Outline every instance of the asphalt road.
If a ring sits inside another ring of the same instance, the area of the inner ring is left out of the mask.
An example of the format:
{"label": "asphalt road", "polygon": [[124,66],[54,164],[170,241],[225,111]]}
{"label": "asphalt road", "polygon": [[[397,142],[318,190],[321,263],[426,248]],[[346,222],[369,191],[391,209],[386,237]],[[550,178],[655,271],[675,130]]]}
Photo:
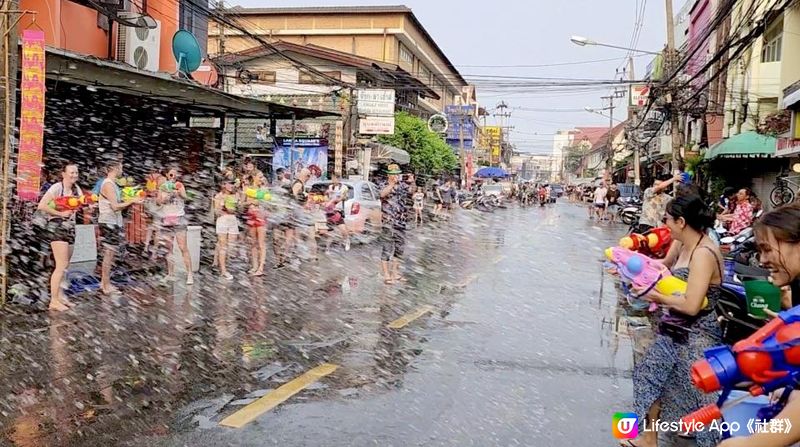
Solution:
{"label": "asphalt road", "polygon": [[545,208],[512,208],[488,214],[458,210],[452,222],[431,224],[409,233],[405,283],[385,286],[378,272],[378,246],[365,244],[346,254],[337,249],[315,265],[305,264],[297,271],[283,269],[252,282],[241,272],[234,283],[222,283],[206,274],[196,286],[151,287],[145,277],[119,301],[88,299],[75,310],[61,316],[21,316],[3,319],[0,352],[0,417],[4,445],[257,446],[363,446],[616,445],[610,431],[613,412],[630,410],[632,347],[610,278],[601,278],[601,250],[617,240],[624,229],[589,222],[584,208],[562,202]]}

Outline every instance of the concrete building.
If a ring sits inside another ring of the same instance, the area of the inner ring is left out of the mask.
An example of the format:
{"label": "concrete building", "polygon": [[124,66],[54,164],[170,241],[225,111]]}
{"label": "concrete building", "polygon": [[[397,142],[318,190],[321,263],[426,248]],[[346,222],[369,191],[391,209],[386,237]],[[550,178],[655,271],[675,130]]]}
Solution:
{"label": "concrete building", "polygon": [[[464,101],[464,88],[469,85],[409,8],[402,6],[359,6],[355,7],[234,8],[221,10],[221,13],[239,19],[249,33],[271,40],[279,40],[300,45],[312,45],[399,66],[434,91],[439,98],[420,98],[420,104],[431,114],[443,112],[448,105],[461,105]],[[256,40],[213,22],[209,26],[209,53],[215,55],[232,52],[238,52],[260,45]]]}

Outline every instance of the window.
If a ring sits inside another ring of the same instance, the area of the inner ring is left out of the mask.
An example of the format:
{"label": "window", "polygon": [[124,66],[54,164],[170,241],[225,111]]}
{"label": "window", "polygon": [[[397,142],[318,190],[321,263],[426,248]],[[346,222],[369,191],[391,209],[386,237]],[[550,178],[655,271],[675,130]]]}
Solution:
{"label": "window", "polygon": [[299,83],[302,84],[331,85],[332,81],[328,78],[332,78],[337,80],[341,80],[341,71],[331,71],[329,72],[320,72],[327,77],[320,76],[314,73],[304,72],[300,72],[299,77]]}
{"label": "window", "polygon": [[414,58],[414,57],[412,53],[405,45],[401,44],[400,43],[399,49],[400,47],[399,54],[399,61],[404,63],[413,64]]}
{"label": "window", "polygon": [[375,199],[374,197],[371,189],[369,183],[363,183],[361,186],[361,199],[363,200],[374,201]]}
{"label": "window", "polygon": [[430,84],[432,76],[432,72],[424,65],[420,63],[419,70],[419,76],[420,80],[424,82],[426,84]]}
{"label": "window", "polygon": [[277,75],[274,71],[254,70],[250,72],[250,81],[259,84],[274,84],[277,79]]}
{"label": "window", "polygon": [[764,39],[761,58],[764,63],[781,61],[782,49],[783,21],[782,17],[769,26],[764,34]]}

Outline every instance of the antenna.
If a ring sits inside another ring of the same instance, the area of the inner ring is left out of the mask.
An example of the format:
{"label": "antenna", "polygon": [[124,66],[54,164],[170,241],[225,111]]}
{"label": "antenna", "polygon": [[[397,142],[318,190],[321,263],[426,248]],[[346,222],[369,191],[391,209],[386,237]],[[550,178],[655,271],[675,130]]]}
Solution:
{"label": "antenna", "polygon": [[178,70],[176,74],[181,73],[186,77],[191,73],[198,69],[202,60],[202,55],[199,43],[195,37],[191,32],[184,30],[178,30],[173,37],[172,46],[173,54],[177,62]]}

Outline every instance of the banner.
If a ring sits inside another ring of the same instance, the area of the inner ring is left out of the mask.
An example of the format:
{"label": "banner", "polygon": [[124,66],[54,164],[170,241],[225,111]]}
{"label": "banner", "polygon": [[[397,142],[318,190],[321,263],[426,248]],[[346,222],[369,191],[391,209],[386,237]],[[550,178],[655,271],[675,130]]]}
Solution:
{"label": "banner", "polygon": [[309,182],[326,179],[328,178],[328,146],[295,146],[294,150],[289,146],[280,145],[275,147],[273,158],[273,170],[276,171],[280,168],[288,168],[293,178],[296,178],[299,172],[304,168],[310,169],[312,176]]}
{"label": "banner", "polygon": [[31,201],[38,200],[39,195],[42,157],[45,102],[45,37],[43,31],[35,30],[24,30],[22,39],[21,82],[21,96],[19,140],[17,167],[17,194],[20,200]]}

